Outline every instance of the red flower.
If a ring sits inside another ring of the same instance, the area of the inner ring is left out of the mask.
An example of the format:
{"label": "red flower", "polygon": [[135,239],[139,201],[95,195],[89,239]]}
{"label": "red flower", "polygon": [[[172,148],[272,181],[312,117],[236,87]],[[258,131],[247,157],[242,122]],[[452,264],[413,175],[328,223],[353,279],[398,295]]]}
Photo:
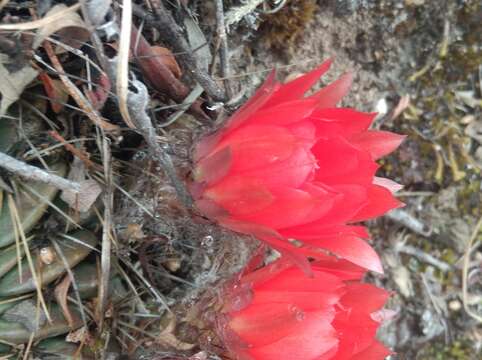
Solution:
{"label": "red flower", "polygon": [[363,269],[346,261],[328,256],[312,264],[313,277],[306,277],[298,267],[287,264],[286,260],[280,260],[266,267],[243,276],[238,284],[222,295],[225,302],[224,311],[217,319],[217,331],[228,350],[233,353],[236,359],[289,360],[308,360],[343,359],[376,360],[385,358],[391,352],[375,339],[380,317],[378,312],[390,295],[385,290],[359,282],[364,273]]}
{"label": "red flower", "polygon": [[252,98],[230,118],[225,126],[213,134],[202,139],[195,147],[194,159],[195,163],[192,191],[197,207],[207,216],[235,231],[254,235],[289,256],[309,272],[306,256],[317,258],[326,249],[359,265],[382,273],[380,261],[373,249],[363,240],[369,238],[365,228],[348,224],[376,217],[402,204],[391,195],[398,184],[374,176],[378,166],[375,160],[391,152],[400,144],[404,137],[390,132],[367,130],[375,115],[335,106],[347,92],[351,83],[351,75],[347,74],[310,96],[303,96],[330,66],[331,62],[327,61],[318,68],[286,84],[277,83],[274,71]]}

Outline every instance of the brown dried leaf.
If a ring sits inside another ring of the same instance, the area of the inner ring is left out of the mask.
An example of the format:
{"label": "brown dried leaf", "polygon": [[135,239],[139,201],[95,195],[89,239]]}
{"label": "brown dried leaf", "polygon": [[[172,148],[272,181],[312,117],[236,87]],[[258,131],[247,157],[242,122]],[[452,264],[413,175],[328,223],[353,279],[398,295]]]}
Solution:
{"label": "brown dried leaf", "polygon": [[74,158],[68,177],[70,180],[78,182],[81,186],[79,192],[76,192],[68,190],[64,190],[61,195],[61,199],[66,202],[69,206],[77,211],[82,212],[88,211],[102,191],[101,187],[95,180],[91,179],[85,180],[85,167],[82,161],[78,158]]}
{"label": "brown dried leaf", "polygon": [[147,41],[142,34],[139,33],[135,27],[132,27],[131,40],[131,51],[143,74],[155,89],[161,92],[166,93],[173,99],[178,102],[182,102],[189,93],[189,89],[181,82],[179,81],[165,61],[165,56],[157,56],[156,51]]}
{"label": "brown dried leaf", "polygon": [[80,212],[84,212],[88,211],[102,191],[101,187],[99,185],[95,180],[90,179],[86,180],[80,181],[81,188],[79,192],[77,193],[67,190],[62,192],[61,199],[64,201],[73,209]]}
{"label": "brown dried leaf", "polygon": [[92,344],[94,340],[87,329],[84,327],[80,327],[80,328],[76,330],[71,332],[66,336],[65,341],[68,342],[75,343]]}
{"label": "brown dried leaf", "polygon": [[111,88],[111,84],[109,79],[106,74],[101,74],[98,79],[98,83],[94,90],[88,90],[87,87],[84,87],[84,92],[86,96],[89,100],[94,108],[94,109],[98,110],[102,109],[109,95]]}
{"label": "brown dried leaf", "polygon": [[53,49],[50,43],[46,42],[44,44],[44,49],[46,50],[47,54],[51,61],[53,66],[59,74],[59,76],[66,88],[66,89],[70,95],[93,123],[97,125],[106,131],[118,131],[119,127],[106,121],[102,117],[93,107],[87,100],[84,95],[77,87],[69,78],[65,73],[63,67]]}
{"label": "brown dried leaf", "polygon": [[405,95],[401,97],[398,103],[395,108],[394,108],[391,116],[391,120],[394,120],[409,107],[410,103],[410,97],[409,95]]}
{"label": "brown dried leaf", "polygon": [[158,343],[164,346],[168,346],[178,350],[186,351],[194,348],[196,344],[185,343],[187,342],[182,341],[175,336],[174,333],[176,326],[176,319],[173,317],[169,317],[169,323],[161,331],[158,338]]}
{"label": "brown dried leaf", "polygon": [[69,96],[64,87],[62,82],[59,80],[55,80],[50,77],[45,73],[40,73],[39,78],[42,82],[44,89],[48,96],[51,104],[52,109],[55,113],[59,113],[63,109],[64,105],[68,100]]}
{"label": "brown dried leaf", "polygon": [[60,305],[62,312],[70,327],[73,327],[74,321],[73,317],[69,309],[67,302],[67,296],[71,283],[71,277],[67,274],[59,284],[55,288],[54,292],[57,303]]}
{"label": "brown dried leaf", "polygon": [[129,223],[123,235],[124,235],[126,239],[130,242],[134,242],[141,239],[145,238],[145,235],[142,229],[142,225],[137,224],[133,223]]}
{"label": "brown dried leaf", "polygon": [[[138,31],[134,26],[132,26],[131,39],[131,52],[132,56],[136,61],[141,69],[144,76],[155,89],[160,92],[168,95],[172,99],[178,103],[183,103],[190,93],[189,88],[177,78],[172,69],[172,64],[169,65],[166,61],[166,56],[159,57],[156,53],[159,50],[152,50],[154,49]],[[188,110],[201,119],[207,119],[208,117],[202,108],[200,101],[195,101]]]}
{"label": "brown dried leaf", "polygon": [[182,71],[174,56],[170,50],[166,48],[158,46],[152,46],[151,49],[154,53],[156,58],[160,61],[162,61],[173,74],[176,78],[180,79],[182,75]]}
{"label": "brown dried leaf", "polygon": [[28,65],[15,72],[10,72],[4,65],[8,61],[6,56],[0,53],[0,93],[2,96],[0,102],[0,117],[3,116],[8,109],[10,105],[17,101],[23,92],[24,88],[33,80],[37,77],[38,72]]}
{"label": "brown dried leaf", "polygon": [[[33,48],[36,49],[42,44],[45,39],[55,33],[59,38],[59,40],[69,46],[76,48],[80,48],[89,38],[90,34],[85,24],[77,12],[70,11],[56,21],[48,22],[44,26],[40,27],[35,36],[33,43]],[[45,17],[49,17],[61,12],[66,11],[67,7],[65,4],[58,4],[51,8],[48,12]]]}

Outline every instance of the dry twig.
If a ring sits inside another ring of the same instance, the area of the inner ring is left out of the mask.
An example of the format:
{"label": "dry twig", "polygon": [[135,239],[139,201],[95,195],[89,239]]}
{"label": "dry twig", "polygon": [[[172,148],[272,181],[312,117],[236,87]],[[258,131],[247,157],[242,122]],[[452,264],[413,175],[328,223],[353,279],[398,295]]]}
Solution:
{"label": "dry twig", "polygon": [[124,120],[129,127],[133,129],[136,128],[130,116],[127,103],[129,75],[129,55],[132,26],[132,4],[131,0],[123,0],[123,5],[121,23],[121,28],[117,60],[116,77],[116,92],[118,97],[118,101],[121,114]]}
{"label": "dry twig", "polygon": [[170,157],[166,152],[167,148],[162,148],[157,141],[156,133],[151,121],[145,110],[149,98],[147,90],[144,84],[136,80],[131,84],[137,88],[137,93],[131,92],[128,98],[128,104],[131,115],[135,123],[137,128],[144,138],[153,154],[160,162],[165,173],[174,187],[179,198],[188,209],[192,206],[192,200],[189,194],[183,184],[177,177],[175,168]]}
{"label": "dry twig", "polygon": [[77,11],[80,7],[79,3],[69,7],[50,15],[40,19],[29,22],[12,24],[0,24],[0,30],[23,31],[37,29],[45,26],[48,24],[59,20],[66,16],[68,13]]}
{"label": "dry twig", "polygon": [[87,320],[84,309],[82,303],[78,286],[75,277],[69,264],[61,248],[58,244],[56,240],[50,239],[54,247],[57,254],[61,260],[66,270],[67,275],[70,279],[76,300],[77,300],[79,311],[82,321],[85,327],[87,327]]}
{"label": "dry twig", "polygon": [[220,42],[220,47],[219,51],[220,57],[221,75],[224,80],[224,85],[228,99],[231,99],[232,95],[232,91],[231,86],[229,80],[230,73],[229,58],[229,51],[227,39],[223,6],[223,0],[216,0],[216,10],[217,30]]}
{"label": "dry twig", "polygon": [[13,173],[28,179],[45,183],[53,186],[59,189],[71,191],[78,193],[81,189],[81,184],[68,180],[56,175],[49,173],[34,166],[27,164],[0,152],[0,166]]}
{"label": "dry twig", "polygon": [[169,44],[178,55],[181,60],[185,65],[194,78],[204,89],[208,95],[216,101],[224,101],[226,97],[223,90],[215,83],[208,73],[198,67],[195,59],[189,45],[181,34],[179,27],[160,0],[150,0],[153,10],[154,8],[157,21],[151,16],[145,16],[145,20],[159,30],[159,33],[165,42]]}
{"label": "dry twig", "polygon": [[387,213],[385,216],[390,219],[401,224],[414,232],[426,237],[430,236],[432,233],[432,229],[421,221],[403,209],[396,209]]}
{"label": "dry twig", "polygon": [[98,299],[99,297],[97,312],[99,319],[99,324],[100,334],[102,332],[104,321],[104,313],[107,301],[111,264],[111,236],[112,220],[113,202],[112,169],[110,148],[108,139],[104,136],[103,139],[103,149],[104,175],[105,179],[104,208],[103,235],[102,234],[101,272]]}
{"label": "dry twig", "polygon": [[441,260],[440,260],[418,248],[408,245],[402,243],[396,245],[396,250],[400,252],[408,254],[417,258],[422,261],[438,268],[443,272],[447,272],[451,270],[451,265]]}
{"label": "dry twig", "polygon": [[[86,25],[90,31],[91,36],[91,40],[98,60],[103,70],[107,71],[108,67],[108,60],[103,48],[103,44],[95,28],[95,27],[100,25],[94,20],[93,22],[92,17],[99,15],[106,16],[102,9],[100,14],[91,15],[92,10],[88,7],[87,0],[81,0],[81,8],[84,21]],[[106,0],[106,3],[109,3],[109,7],[111,1]],[[106,71],[106,76],[109,77],[109,73]],[[96,19],[100,19],[100,16],[97,16]],[[104,9],[105,5],[102,5]]]}
{"label": "dry twig", "polygon": [[13,198],[9,193],[8,198],[8,202],[10,211],[14,219],[13,225],[16,226],[21,239],[23,244],[24,250],[26,256],[30,271],[36,287],[37,296],[37,300],[41,305],[47,319],[52,324],[52,319],[47,307],[42,291],[41,286],[42,288],[41,280],[38,275],[36,269],[33,259],[31,255],[27,239],[22,226],[21,220]]}
{"label": "dry twig", "polygon": [[470,257],[473,246],[482,227],[482,216],[477,223],[466,246],[466,249],[463,260],[462,283],[463,306],[467,314],[482,324],[482,316],[476,313],[469,307],[468,300],[468,273],[470,262]]}
{"label": "dry twig", "polygon": [[76,148],[71,144],[67,142],[65,138],[56,131],[52,130],[48,132],[50,136],[61,143],[66,149],[83,162],[83,164],[87,167],[95,169],[99,169],[99,165],[92,162],[89,158],[85,151],[80,150]]}
{"label": "dry twig", "polygon": [[68,93],[76,102],[86,115],[92,122],[106,131],[110,131],[117,130],[118,126],[112,124],[102,119],[100,115],[87,100],[81,91],[77,87],[69,78],[65,73],[61,64],[50,43],[46,41],[44,43],[44,47],[51,61],[53,66],[58,73],[59,77],[65,86]]}

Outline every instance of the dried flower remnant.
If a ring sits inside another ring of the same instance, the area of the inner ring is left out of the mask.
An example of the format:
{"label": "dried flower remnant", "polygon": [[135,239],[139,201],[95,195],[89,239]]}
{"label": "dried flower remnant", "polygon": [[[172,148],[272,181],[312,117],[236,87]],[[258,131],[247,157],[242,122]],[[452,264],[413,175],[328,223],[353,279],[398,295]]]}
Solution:
{"label": "dried flower remnant", "polygon": [[372,285],[359,282],[366,270],[347,261],[330,256],[312,264],[313,277],[306,277],[299,268],[289,264],[286,260],[282,259],[259,270],[243,275],[236,286],[227,287],[221,297],[224,304],[223,310],[217,317],[217,331],[222,341],[236,359],[271,360],[297,359],[310,360],[347,359],[380,360],[391,354],[389,350],[376,340],[375,336],[380,320],[379,311],[389,296],[388,292]]}
{"label": "dried flower remnant", "polygon": [[388,132],[367,130],[375,115],[335,106],[348,91],[351,84],[351,75],[347,74],[310,96],[304,95],[330,67],[332,61],[327,61],[316,69],[286,84],[277,83],[274,72],[251,99],[230,118],[225,126],[197,143],[194,154],[194,178],[191,189],[196,205],[201,212],[223,226],[239,232],[253,235],[269,244],[302,266],[306,272],[310,271],[306,257],[319,258],[327,250],[358,265],[382,273],[380,261],[376,253],[365,241],[369,236],[365,228],[352,223],[374,218],[402,205],[392,194],[400,186],[392,181],[374,176],[378,168],[376,160],[396,149],[405,137]]}

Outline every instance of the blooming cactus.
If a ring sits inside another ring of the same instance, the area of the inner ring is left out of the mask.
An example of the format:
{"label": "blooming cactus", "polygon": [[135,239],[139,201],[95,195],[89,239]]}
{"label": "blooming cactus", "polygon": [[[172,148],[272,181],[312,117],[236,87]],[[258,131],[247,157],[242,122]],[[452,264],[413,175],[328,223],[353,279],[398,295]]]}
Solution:
{"label": "blooming cactus", "polygon": [[310,360],[341,359],[382,360],[391,352],[377,341],[375,337],[381,316],[379,311],[389,295],[385,290],[359,282],[365,270],[347,261],[328,256],[312,264],[313,277],[306,277],[299,268],[288,264],[282,259],[268,266],[241,277],[239,284],[233,287],[227,288],[227,293],[223,293],[224,312],[218,316],[217,329],[220,336],[226,346],[236,359],[288,360]]}
{"label": "blooming cactus", "polygon": [[351,75],[347,74],[310,96],[304,95],[329,68],[331,62],[327,61],[318,68],[286,84],[277,83],[274,71],[251,99],[233,115],[221,129],[197,142],[194,153],[194,179],[191,189],[196,205],[201,212],[232,230],[256,236],[290,257],[309,272],[307,257],[318,258],[326,250],[371,270],[382,272],[378,256],[365,241],[369,237],[365,228],[349,224],[373,218],[401,205],[392,195],[398,184],[375,176],[378,166],[376,160],[394,150],[404,137],[390,132],[368,130],[375,115],[335,106],[347,92],[351,83]]}

